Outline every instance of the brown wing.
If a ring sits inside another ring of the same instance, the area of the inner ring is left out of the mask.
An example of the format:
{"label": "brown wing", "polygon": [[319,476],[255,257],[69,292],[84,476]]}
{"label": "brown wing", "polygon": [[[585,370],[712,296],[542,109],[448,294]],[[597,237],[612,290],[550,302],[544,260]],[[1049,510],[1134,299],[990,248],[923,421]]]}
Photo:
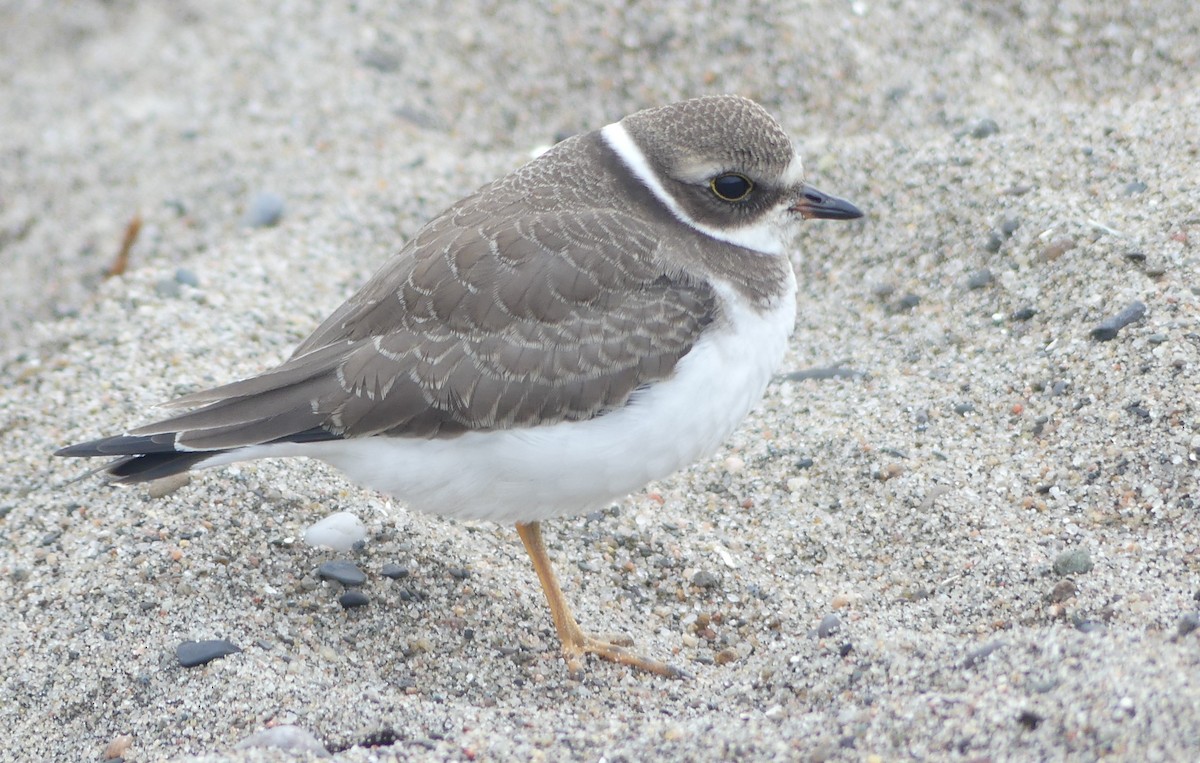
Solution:
{"label": "brown wing", "polygon": [[590,418],[624,405],[636,388],[667,378],[717,312],[712,289],[681,274],[664,272],[653,253],[660,242],[652,226],[611,212],[592,211],[571,216],[526,216],[486,230],[466,215],[448,214],[436,220],[315,331],[286,363],[260,376],[182,398],[171,405],[204,407],[134,431],[142,436],[177,431],[179,445],[204,450],[319,436],[446,436],[468,430],[499,429]]}

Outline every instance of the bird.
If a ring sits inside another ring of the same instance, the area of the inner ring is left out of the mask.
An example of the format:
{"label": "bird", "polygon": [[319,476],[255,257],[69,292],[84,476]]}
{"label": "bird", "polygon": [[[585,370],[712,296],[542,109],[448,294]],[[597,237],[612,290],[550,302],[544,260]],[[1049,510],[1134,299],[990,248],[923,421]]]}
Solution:
{"label": "bird", "polygon": [[636,653],[628,639],[592,637],[579,626],[554,571],[541,532],[542,521],[593,511],[713,454],[761,398],[783,358],[795,321],[798,287],[789,252],[802,223],[810,219],[851,220],[864,215],[854,204],[807,185],[801,158],[780,123],[762,106],[742,96],[715,94],[642,110],[600,128],[565,139],[532,161],[475,191],[430,220],[355,293],[304,339],[286,361],[253,377],[186,395],[164,405],[175,414],[119,434],[60,448],[55,456],[112,458],[100,468],[114,484],[138,483],[250,459],[303,456],[328,463],[360,485],[394,496],[410,509],[452,517],[514,524],[545,595],[570,676],[581,676],[588,655],[663,676],[684,675],[677,667]]}

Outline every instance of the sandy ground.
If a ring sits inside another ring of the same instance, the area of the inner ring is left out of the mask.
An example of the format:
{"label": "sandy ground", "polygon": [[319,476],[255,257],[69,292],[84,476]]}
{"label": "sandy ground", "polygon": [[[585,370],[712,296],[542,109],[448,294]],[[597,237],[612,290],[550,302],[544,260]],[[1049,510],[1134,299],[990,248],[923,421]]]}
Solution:
{"label": "sandy ground", "polygon": [[[286,752],[234,749],[257,730],[284,723],[307,728],[339,760],[1193,760],[1200,756],[1200,488],[1200,15],[1195,2],[891,2],[633,3],[460,3],[8,2],[0,7],[0,298],[0,602],[0,760],[100,760],[112,741],[128,760],[287,760]],[[81,464],[50,459],[53,448],[146,421],[154,403],[274,364],[430,215],[561,135],[600,126],[636,109],[706,92],[738,92],[767,104],[803,147],[814,185],[854,200],[869,213],[859,224],[812,224],[794,248],[802,304],[785,373],[838,365],[855,373],[829,380],[780,378],[756,412],[716,457],[598,513],[548,524],[549,545],[584,626],[632,635],[641,650],[685,666],[695,677],[675,682],[593,662],[583,681],[568,680],[539,588],[512,529],[414,515],[312,463],[261,463],[205,473],[166,497],[80,480]],[[365,549],[340,556],[296,541],[306,526],[336,510],[355,511],[369,526]],[[367,573],[368,606],[343,610],[340,585],[315,578],[321,561],[350,557]],[[244,651],[198,668],[180,668],[174,650],[182,640],[228,638]],[[258,229],[242,223],[252,196],[263,191],[285,199],[280,225]],[[144,221],[125,276],[102,279],[134,214]],[[1104,342],[1091,329],[1136,301],[1146,315]],[[407,567],[406,579],[382,577],[385,562]]]}

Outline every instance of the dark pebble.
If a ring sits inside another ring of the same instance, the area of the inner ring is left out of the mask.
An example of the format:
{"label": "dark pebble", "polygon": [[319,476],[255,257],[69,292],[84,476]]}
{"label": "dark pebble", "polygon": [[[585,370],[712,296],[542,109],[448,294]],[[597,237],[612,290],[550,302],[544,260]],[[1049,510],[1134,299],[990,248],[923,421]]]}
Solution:
{"label": "dark pebble", "polygon": [[1180,638],[1186,636],[1200,628],[1200,613],[1192,613],[1184,614],[1180,619],[1177,625],[1177,634]]}
{"label": "dark pebble", "polygon": [[1082,548],[1076,548],[1061,552],[1055,559],[1052,567],[1055,574],[1062,576],[1081,574],[1091,571],[1093,566],[1089,551]]}
{"label": "dark pebble", "polygon": [[1000,128],[994,120],[989,118],[983,118],[974,124],[970,130],[970,134],[973,138],[982,139],[998,133]]}
{"label": "dark pebble", "polygon": [[205,664],[219,658],[242,651],[239,647],[227,640],[220,639],[200,641],[184,641],[176,648],[176,656],[179,663],[182,667],[193,667]]}
{"label": "dark pebble", "polygon": [[989,236],[983,246],[984,250],[990,253],[996,253],[1002,248],[1003,240],[998,234],[993,232]]}
{"label": "dark pebble", "polygon": [[719,584],[719,578],[714,574],[706,570],[700,570],[693,575],[691,581],[693,585],[703,588],[711,588]]}
{"label": "dark pebble", "polygon": [[1150,343],[1155,344],[1161,344],[1167,342],[1169,338],[1168,335],[1161,333],[1154,333],[1147,338]]}
{"label": "dark pebble", "polygon": [[806,469],[810,468],[815,464],[814,460],[810,457],[803,457],[796,460],[795,464],[795,468],[800,469]]}
{"label": "dark pebble", "polygon": [[275,226],[283,216],[285,206],[283,197],[278,194],[268,191],[256,193],[251,199],[243,219],[243,223],[248,226],[257,228]]}
{"label": "dark pebble", "polygon": [[1148,421],[1152,419],[1152,415],[1150,411],[1140,404],[1135,402],[1126,406],[1126,410],[1140,419],[1144,421]]}
{"label": "dark pebble", "polygon": [[1147,257],[1145,253],[1140,251],[1131,251],[1124,255],[1126,259],[1132,262],[1142,263],[1146,261]]}
{"label": "dark pebble", "polygon": [[1023,307],[1013,312],[1010,317],[1015,321],[1026,321],[1032,319],[1036,314],[1036,309],[1029,307]]}
{"label": "dark pebble", "polygon": [[1034,712],[1028,710],[1024,710],[1017,716],[1017,721],[1020,725],[1029,730],[1034,730],[1038,728],[1044,720],[1044,717]]}
{"label": "dark pebble", "polygon": [[352,561],[336,560],[321,564],[317,570],[318,577],[322,579],[334,580],[348,587],[363,585],[366,581],[366,576]]}
{"label": "dark pebble", "polygon": [[459,567],[453,567],[448,570],[449,574],[454,578],[458,580],[466,580],[471,576],[471,572],[468,569]]}
{"label": "dark pebble", "polygon": [[840,657],[846,657],[853,652],[854,648],[852,642],[845,642],[840,645],[838,652]]}
{"label": "dark pebble", "polygon": [[1060,380],[1055,382],[1051,385],[1051,389],[1050,393],[1052,397],[1062,396],[1068,388],[1068,383],[1064,380]]}
{"label": "dark pebble", "polygon": [[1103,622],[1088,619],[1076,618],[1073,623],[1074,627],[1080,632],[1084,633],[1103,632],[1106,628]]}
{"label": "dark pebble", "polygon": [[1001,232],[1006,238],[1012,236],[1019,228],[1021,224],[1020,218],[1006,218],[1001,222],[1000,227]]}
{"label": "dark pebble", "polygon": [[1140,301],[1135,301],[1119,313],[1104,320],[1090,331],[1092,338],[1101,341],[1108,341],[1116,337],[1118,332],[1126,326],[1143,318],[1146,312],[1146,305]]}
{"label": "dark pebble", "polygon": [[410,574],[407,568],[393,563],[388,563],[383,565],[381,572],[382,575],[391,579],[399,579],[406,578]]}
{"label": "dark pebble", "polygon": [[968,403],[961,403],[954,405],[953,411],[961,415],[965,415],[975,411],[975,407],[972,403],[966,402]]}
{"label": "dark pebble", "polygon": [[342,593],[338,600],[340,605],[345,609],[349,609],[367,605],[370,599],[359,589],[348,589]]}
{"label": "dark pebble", "polygon": [[967,282],[967,288],[973,290],[983,288],[991,284],[994,279],[992,272],[988,269],[984,268],[971,273],[968,277]]}

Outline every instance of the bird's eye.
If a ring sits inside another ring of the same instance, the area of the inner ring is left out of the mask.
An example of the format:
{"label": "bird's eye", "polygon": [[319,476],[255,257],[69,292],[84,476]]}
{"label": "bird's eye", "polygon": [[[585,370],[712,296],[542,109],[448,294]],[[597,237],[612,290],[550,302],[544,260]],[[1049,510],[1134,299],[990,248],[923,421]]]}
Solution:
{"label": "bird's eye", "polygon": [[710,182],[710,188],[717,197],[724,201],[736,202],[745,199],[753,189],[753,183],[747,178],[742,175],[734,173],[726,173],[713,178]]}

